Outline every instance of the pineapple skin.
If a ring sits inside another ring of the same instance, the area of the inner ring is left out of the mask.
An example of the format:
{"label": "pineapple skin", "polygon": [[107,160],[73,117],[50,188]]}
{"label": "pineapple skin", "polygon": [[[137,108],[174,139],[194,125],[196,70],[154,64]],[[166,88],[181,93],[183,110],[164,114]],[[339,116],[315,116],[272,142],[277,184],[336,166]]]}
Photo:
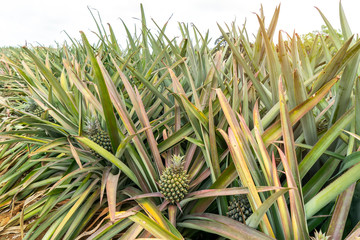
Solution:
{"label": "pineapple skin", "polygon": [[[42,117],[42,114],[46,111],[43,109],[34,102],[30,102],[26,108],[25,110],[28,112],[29,112],[40,118]],[[54,123],[55,121],[55,119],[50,115],[48,115],[48,119],[47,120]]]}
{"label": "pineapple skin", "polygon": [[159,181],[160,191],[164,196],[166,200],[173,204],[177,203],[184,199],[185,195],[188,193],[189,183],[189,177],[185,170],[184,170],[182,162],[182,158],[178,156],[174,156],[173,160],[173,164],[165,169],[162,174]]}
{"label": "pineapple skin", "polygon": [[[103,148],[110,152],[112,152],[111,149],[112,151],[111,141],[107,132],[103,131],[102,129],[98,129],[94,134],[89,136],[90,140],[91,140],[99,145]],[[99,158],[101,158],[101,156],[93,150],[91,149],[92,154]]]}
{"label": "pineapple skin", "polygon": [[[112,147],[110,138],[107,132],[102,129],[98,120],[94,118],[93,118],[87,121],[87,133],[89,137],[89,139],[99,145],[103,148],[110,152],[112,152]],[[91,153],[96,157],[99,158],[103,158],[98,153],[91,149],[90,148]]]}
{"label": "pineapple skin", "polygon": [[236,197],[231,201],[230,202],[228,208],[227,216],[235,220],[240,222],[245,223],[246,219],[253,213],[249,202],[246,196],[244,195],[240,195],[242,196]]}

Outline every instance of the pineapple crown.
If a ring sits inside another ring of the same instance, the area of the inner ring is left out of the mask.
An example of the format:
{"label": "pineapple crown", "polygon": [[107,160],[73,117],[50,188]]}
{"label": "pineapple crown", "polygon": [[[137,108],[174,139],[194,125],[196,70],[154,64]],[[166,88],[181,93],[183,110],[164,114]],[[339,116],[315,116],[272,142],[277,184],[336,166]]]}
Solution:
{"label": "pineapple crown", "polygon": [[172,159],[171,160],[174,167],[174,168],[178,169],[182,167],[183,165],[183,160],[184,156],[177,155],[173,155]]}
{"label": "pineapple crown", "polygon": [[88,118],[87,118],[86,122],[86,126],[85,128],[86,132],[90,135],[92,135],[97,134],[95,133],[101,129],[99,120],[95,117],[93,116]]}
{"label": "pineapple crown", "polygon": [[330,236],[326,236],[326,234],[322,233],[320,229],[319,233],[317,230],[315,230],[314,237],[310,237],[311,239],[312,240],[327,240],[331,237]]}

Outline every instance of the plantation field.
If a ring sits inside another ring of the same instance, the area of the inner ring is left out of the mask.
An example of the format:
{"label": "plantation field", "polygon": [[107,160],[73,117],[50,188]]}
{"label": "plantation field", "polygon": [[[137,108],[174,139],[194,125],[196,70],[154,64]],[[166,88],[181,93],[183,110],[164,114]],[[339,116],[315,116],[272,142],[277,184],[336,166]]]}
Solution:
{"label": "plantation field", "polygon": [[92,44],[83,32],[58,47],[30,46],[0,48],[0,239],[69,239],[165,239],[169,240],[192,239],[318,239],[360,239],[360,40],[352,31],[340,3],[339,20],[342,29],[336,30],[319,9],[324,22],[323,30],[305,35],[291,34],[276,30],[281,6],[275,9],[272,19],[265,19],[261,13],[253,16],[259,23],[258,32],[253,36],[243,27],[232,24],[218,24],[222,35],[216,40],[195,27],[179,22],[179,37],[175,38],[166,34],[167,23],[150,31],[142,5],[140,31],[134,31],[125,24],[127,46],[120,47],[115,29],[96,18],[98,42]]}

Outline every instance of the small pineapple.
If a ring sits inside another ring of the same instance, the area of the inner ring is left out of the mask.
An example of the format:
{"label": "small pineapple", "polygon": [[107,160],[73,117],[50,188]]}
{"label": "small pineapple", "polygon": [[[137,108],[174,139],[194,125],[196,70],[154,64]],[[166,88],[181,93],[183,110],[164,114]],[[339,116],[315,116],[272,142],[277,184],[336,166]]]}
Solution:
{"label": "small pineapple", "polygon": [[331,237],[330,236],[326,236],[326,234],[322,233],[320,229],[319,233],[317,230],[315,230],[314,237],[310,237],[311,239],[312,240],[327,240]]}
{"label": "small pineapple", "polygon": [[[33,101],[29,101],[28,105],[26,106],[25,111],[29,112],[41,118],[43,113],[45,112],[44,110]],[[51,122],[55,122],[54,118],[50,115],[48,115],[48,120]]]}
{"label": "small pineapple", "polygon": [[328,126],[328,120],[326,118],[322,118],[324,119],[321,119],[317,125],[317,132],[320,133],[326,130],[327,130]]}
{"label": "small pineapple", "polygon": [[37,107],[33,112],[33,114],[39,117],[41,117],[44,112],[44,111],[41,107]]}
{"label": "small pineapple", "polygon": [[245,223],[246,219],[253,213],[249,202],[246,196],[247,195],[240,195],[239,197],[235,197],[231,202],[230,200],[230,206],[229,204],[228,209],[227,216],[231,218],[240,222]]}
{"label": "small pineapple", "polygon": [[[89,139],[96,143],[105,149],[110,152],[112,152],[111,140],[107,132],[101,129],[101,128],[100,124],[98,120],[94,118],[91,119],[87,121],[87,134],[89,135]],[[93,150],[91,149],[92,154],[99,158],[101,158],[101,156]]]}
{"label": "small pineapple", "polygon": [[26,111],[35,115],[39,117],[41,117],[41,116],[44,111],[41,107],[40,107],[33,101],[29,101],[28,105],[26,106],[25,111]]}
{"label": "small pineapple", "polygon": [[174,155],[172,159],[172,164],[163,171],[159,182],[160,188],[160,192],[164,195],[165,199],[169,201],[172,204],[180,202],[188,192],[189,182],[189,176],[184,169],[183,162],[183,157],[178,155]]}

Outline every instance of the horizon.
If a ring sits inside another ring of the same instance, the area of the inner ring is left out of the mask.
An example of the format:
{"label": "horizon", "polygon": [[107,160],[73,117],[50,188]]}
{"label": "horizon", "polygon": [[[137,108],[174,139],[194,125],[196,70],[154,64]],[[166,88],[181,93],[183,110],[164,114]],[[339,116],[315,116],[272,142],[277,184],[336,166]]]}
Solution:
{"label": "horizon", "polygon": [[[252,2],[228,0],[219,3],[214,0],[206,1],[202,0],[194,2],[183,0],[181,5],[169,4],[163,0],[158,0],[150,2],[136,0],[136,1],[115,2],[108,0],[99,3],[93,0],[77,2],[72,2],[65,0],[60,3],[47,2],[43,0],[36,0],[31,3],[27,2],[17,6],[14,2],[4,4],[2,11],[6,14],[0,15],[2,34],[0,41],[0,47],[31,45],[36,46],[55,46],[69,40],[65,32],[67,32],[71,38],[80,39],[80,31],[84,31],[89,40],[94,43],[98,40],[93,31],[97,32],[97,27],[88,8],[92,10],[95,17],[100,14],[104,28],[109,22],[122,48],[125,47],[126,41],[124,28],[120,19],[122,19],[131,32],[134,33],[134,26],[141,27],[138,21],[141,17],[140,4],[143,4],[146,20],[154,34],[157,30],[152,19],[161,26],[170,19],[166,32],[171,38],[181,35],[178,24],[182,22],[193,25],[193,23],[202,34],[209,30],[209,34],[213,41],[221,35],[216,23],[223,27],[236,21],[236,26],[241,27],[246,21],[246,26],[249,36],[256,33],[259,25],[255,13],[260,14],[260,6],[263,5],[266,28],[276,7],[280,4],[280,15],[276,32],[281,30],[290,34],[294,31],[300,35],[321,30],[321,26],[325,24],[318,11],[313,6],[317,6],[328,19],[335,29],[340,29],[339,6],[339,1],[335,0],[325,1],[321,0],[313,1],[307,0],[300,3],[295,1],[266,1],[262,3],[258,0]],[[358,3],[351,6],[351,1],[341,1],[348,21],[353,33],[360,33],[360,26],[355,25],[360,19],[356,11]],[[298,14],[304,15],[305,11],[307,16],[299,19]],[[17,10],[20,14],[13,16],[13,10]],[[190,8],[187,3],[193,3]],[[160,5],[164,10],[159,11]],[[277,36],[273,39],[277,43]],[[56,15],[51,11],[56,10]]]}

